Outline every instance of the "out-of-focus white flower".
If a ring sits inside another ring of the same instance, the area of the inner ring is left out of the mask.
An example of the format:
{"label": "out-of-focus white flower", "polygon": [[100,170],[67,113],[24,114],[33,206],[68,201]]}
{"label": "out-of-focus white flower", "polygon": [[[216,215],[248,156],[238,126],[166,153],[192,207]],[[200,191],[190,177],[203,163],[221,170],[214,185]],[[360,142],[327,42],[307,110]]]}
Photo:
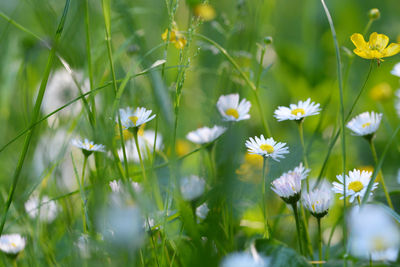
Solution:
{"label": "out-of-focus white flower", "polygon": [[351,253],[357,257],[367,259],[371,258],[374,261],[396,261],[398,255],[400,243],[400,232],[392,217],[380,206],[371,204],[367,204],[361,207],[355,206],[352,210],[349,216],[349,224],[350,236],[349,240]]}
{"label": "out-of-focus white flower", "polygon": [[279,158],[284,158],[283,154],[288,154],[289,152],[288,147],[286,147],[286,143],[276,142],[272,137],[270,138],[265,139],[263,135],[259,137],[249,138],[249,140],[247,140],[245,144],[248,149],[249,154],[256,154],[260,155],[264,157],[270,157],[275,160],[279,162]]}
{"label": "out-of-focus white flower", "polygon": [[105,146],[101,144],[94,144],[94,142],[87,139],[86,139],[82,142],[81,140],[77,139],[73,139],[71,142],[72,145],[78,148],[82,149],[82,150],[86,156],[92,153],[93,152],[105,152]]}
{"label": "out-of-focus white flower", "polygon": [[239,94],[230,94],[228,95],[221,95],[218,100],[217,105],[217,107],[220,113],[225,121],[236,121],[245,120],[250,118],[249,112],[251,105],[251,103],[245,99],[242,99],[239,104]]}
{"label": "out-of-focus white flower", "polygon": [[[346,188],[346,197],[350,197],[349,202],[352,203],[356,197],[360,197],[362,199],[366,193],[367,187],[372,175],[372,172],[362,171],[355,169],[353,171],[349,171],[349,175],[346,175],[346,184],[347,185],[343,186],[344,180],[342,175],[337,175],[337,178],[341,183],[333,182],[333,186],[332,190],[336,193],[343,194],[339,199],[344,199],[344,188]],[[372,191],[377,188],[378,183],[374,183],[372,186],[370,195],[372,195]]]}
{"label": "out-of-focus white flower", "polygon": [[395,103],[395,107],[396,111],[398,117],[400,117],[400,89],[399,89],[397,90],[396,90],[395,94],[396,98],[394,102]]}
{"label": "out-of-focus white flower", "polygon": [[82,258],[86,258],[84,259],[90,258],[90,251],[89,236],[85,234],[82,234],[75,243],[76,248],[77,247]]}
{"label": "out-of-focus white flower", "polygon": [[398,63],[397,63],[391,71],[391,74],[396,76],[399,77],[400,77],[400,62]]}
{"label": "out-of-focus white flower", "polygon": [[26,211],[31,218],[34,219],[38,216],[40,221],[50,223],[56,218],[59,212],[59,207],[56,202],[51,200],[48,196],[42,196],[40,200],[38,194],[32,194],[32,196],[26,201],[24,205]]}
{"label": "out-of-focus white flower", "polygon": [[105,241],[117,246],[118,248],[135,249],[139,248],[142,244],[144,239],[144,231],[143,227],[144,221],[139,208],[135,205],[129,205],[120,202],[116,203],[113,202],[104,212],[103,211],[97,220],[98,227],[104,237]]}
{"label": "out-of-focus white flower", "polygon": [[346,127],[350,129],[353,133],[354,135],[361,136],[366,136],[371,135],[375,133],[379,127],[382,118],[382,114],[373,112],[369,113],[370,112],[364,112],[355,117],[347,123]]}
{"label": "out-of-focus white flower", "polygon": [[[138,133],[138,140],[139,148],[141,153],[142,159],[146,159],[153,153],[155,137],[155,131],[151,130],[145,130],[142,134]],[[125,142],[125,150],[128,161],[132,161],[138,163],[140,162],[135,141],[134,139],[130,139]],[[157,133],[156,145],[155,150],[158,151],[162,150],[163,146],[163,139],[161,134]],[[118,150],[119,159],[120,158],[122,162],[124,159],[123,152],[122,148]]]}
{"label": "out-of-focus white flower", "polygon": [[268,259],[260,257],[258,258],[254,258],[250,253],[242,252],[235,252],[226,256],[223,260],[221,264],[221,267],[266,267],[270,264],[269,263]]}
{"label": "out-of-focus white flower", "polygon": [[310,98],[309,98],[305,101],[299,101],[297,105],[296,104],[292,104],[291,103],[289,107],[280,106],[276,109],[274,113],[274,117],[279,121],[290,120],[301,120],[306,117],[319,114],[320,108],[319,109],[320,104],[312,102]]}
{"label": "out-of-focus white flower", "polygon": [[180,184],[180,188],[183,199],[190,201],[195,199],[199,197],[204,193],[205,187],[205,183],[204,179],[194,175],[193,175],[186,177],[182,178]]}
{"label": "out-of-focus white flower", "polygon": [[[119,193],[124,192],[123,185],[121,180],[114,180],[109,182],[109,185],[113,193]],[[142,187],[139,183],[135,182],[132,181],[131,184],[134,191],[138,193],[142,191]]]}
{"label": "out-of-focus white flower", "polygon": [[322,186],[311,191],[309,193],[305,192],[303,195],[303,200],[302,202],[304,207],[308,210],[309,210],[312,215],[318,218],[322,218],[323,217],[327,214],[330,207],[333,199],[332,190],[323,185],[323,183],[322,182]]}
{"label": "out-of-focus white flower", "polygon": [[209,210],[208,205],[207,207],[207,203],[203,203],[203,204],[197,207],[196,210],[196,216],[201,219],[203,220],[207,217]]}
{"label": "out-of-focus white flower", "polygon": [[[79,90],[74,81],[71,75],[67,70],[63,69],[59,69],[52,73],[49,79],[46,90],[41,107],[42,111],[47,114],[50,113],[59,108],[80,95]],[[76,116],[80,112],[82,107],[81,100],[79,100],[58,112],[52,116],[48,119],[51,124],[57,116],[61,117]],[[84,79],[82,71],[75,71],[74,74],[84,93],[89,91],[89,79]]]}
{"label": "out-of-focus white flower", "polygon": [[278,179],[276,179],[271,183],[272,185],[271,189],[277,194],[286,202],[290,204],[296,203],[299,200],[301,192],[301,181],[306,178],[310,170],[304,168],[301,162],[300,165],[293,170],[285,173],[281,175]]}
{"label": "out-of-focus white flower", "polygon": [[[129,107],[125,109],[120,109],[119,111],[121,123],[121,124],[125,130],[126,129],[138,127],[143,124],[155,118],[155,114],[151,115],[152,111],[142,107],[139,107],[134,110]],[[116,122],[118,123],[118,118],[116,118]]]}
{"label": "out-of-focus white flower", "polygon": [[188,140],[194,143],[199,144],[205,144],[210,143],[217,139],[220,136],[226,131],[226,128],[224,127],[219,126],[215,125],[215,126],[211,128],[207,127],[203,127],[196,130],[188,133],[186,137]]}
{"label": "out-of-focus white flower", "polygon": [[26,243],[26,239],[19,234],[4,234],[6,235],[1,235],[0,240],[0,250],[7,254],[17,254],[25,248]]}

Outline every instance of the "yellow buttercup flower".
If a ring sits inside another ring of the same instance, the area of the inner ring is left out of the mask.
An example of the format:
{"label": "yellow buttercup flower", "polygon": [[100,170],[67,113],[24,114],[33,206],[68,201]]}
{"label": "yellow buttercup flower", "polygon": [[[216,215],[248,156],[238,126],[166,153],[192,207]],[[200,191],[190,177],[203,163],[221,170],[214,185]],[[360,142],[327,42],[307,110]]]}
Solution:
{"label": "yellow buttercup flower", "polygon": [[400,44],[396,43],[392,43],[388,47],[389,39],[386,35],[374,32],[371,34],[368,42],[365,41],[363,36],[359,33],[355,33],[351,36],[351,40],[356,47],[357,48],[353,50],[355,54],[363,58],[368,59],[377,59],[378,63],[379,64],[383,57],[389,57],[394,55],[400,52]]}
{"label": "yellow buttercup flower", "polygon": [[383,101],[390,100],[392,97],[393,92],[391,87],[389,83],[383,82],[384,83],[380,83],[373,87],[369,93],[370,98],[375,101]]}
{"label": "yellow buttercup flower", "polygon": [[199,4],[195,6],[194,10],[194,14],[198,17],[206,21],[209,21],[214,19],[216,15],[216,13],[214,9],[211,5],[207,4]]}
{"label": "yellow buttercup flower", "polygon": [[[185,38],[182,34],[180,34],[176,25],[174,21],[174,23],[173,26],[169,34],[169,42],[173,43],[177,49],[183,49],[186,45],[187,42]],[[161,37],[163,41],[167,41],[168,33],[168,29],[166,29],[161,35]]]}

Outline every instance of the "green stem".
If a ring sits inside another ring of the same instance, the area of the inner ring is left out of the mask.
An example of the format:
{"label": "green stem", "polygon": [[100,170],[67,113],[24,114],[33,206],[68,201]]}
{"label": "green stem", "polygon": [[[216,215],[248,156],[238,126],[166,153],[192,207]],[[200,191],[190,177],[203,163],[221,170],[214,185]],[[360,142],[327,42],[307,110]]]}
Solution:
{"label": "green stem", "polygon": [[[342,176],[344,180],[343,183],[346,184],[346,178],[345,174],[346,170],[346,158],[345,135],[345,119],[344,110],[343,89],[342,72],[341,67],[341,63],[340,52],[335,29],[330,12],[326,5],[324,0],[321,0],[321,3],[324,9],[327,19],[329,23],[334,43],[335,49],[337,68],[338,83],[340,99],[340,107],[341,129],[341,136],[342,158]],[[344,262],[344,266],[347,266],[347,259],[346,261],[347,253],[347,229],[346,225],[345,216],[343,218],[343,244],[345,253]],[[346,190],[344,190],[343,207],[343,213],[346,214]]]}
{"label": "green stem", "polygon": [[[82,193],[83,199],[82,198],[83,204],[83,212],[82,216],[83,228],[85,234],[89,233],[88,232],[88,228],[86,220],[85,210],[86,204],[86,197],[85,192],[86,191],[82,190]],[[84,160],[82,169],[81,182],[81,187],[82,189],[84,188],[85,184],[84,179],[85,175],[85,171],[87,163],[88,157],[87,155],[84,155]]]}
{"label": "green stem", "polygon": [[[322,239],[321,222],[321,218],[317,218],[318,228],[318,240],[319,256],[319,260],[321,263],[323,259],[322,258]],[[320,267],[323,265],[321,264],[319,264]]]}
{"label": "green stem", "polygon": [[[306,149],[304,141],[303,121],[305,121],[304,120],[301,120],[297,122],[298,126],[299,133],[301,145],[302,147],[303,160],[305,165],[305,168],[308,169],[309,167],[309,166],[306,153]],[[307,192],[309,192],[309,176],[307,176],[306,180],[307,188]]]}
{"label": "green stem", "polygon": [[[378,175],[382,176],[381,177],[382,188],[383,188],[386,199],[388,204],[390,208],[394,210],[394,208],[391,200],[390,195],[385,183],[382,171],[380,170]],[[368,141],[371,149],[372,155],[374,159],[375,164],[379,163],[378,162],[377,154],[375,146],[373,140],[373,138],[370,138]]]}
{"label": "green stem", "polygon": [[364,27],[363,36],[365,36],[367,34],[370,28],[371,27],[374,20],[375,19],[372,19],[370,18],[365,28]]}
{"label": "green stem", "polygon": [[302,255],[304,255],[301,239],[302,239],[300,228],[300,224],[298,212],[297,203],[298,202],[294,203],[293,202],[292,206],[294,214],[296,226],[297,234],[298,243],[299,247],[299,250]]}
{"label": "green stem", "polygon": [[[94,87],[93,69],[92,66],[91,46],[90,35],[89,14],[89,6],[88,1],[90,0],[85,0],[85,20],[86,40],[86,49],[88,65],[88,70],[90,86],[90,91],[92,91]],[[94,94],[90,96],[91,105],[91,109],[93,114],[96,114],[96,109],[95,105]]]}
{"label": "green stem", "polygon": [[138,154],[141,167],[142,177],[143,175],[143,181],[146,186],[147,180],[146,173],[145,169],[144,164],[141,153],[139,146],[138,135],[138,127],[135,127],[132,132],[133,132],[135,143]]}
{"label": "green stem", "polygon": [[[54,41],[54,45],[51,49],[45,69],[43,77],[36,100],[32,117],[30,125],[36,123],[38,119],[41,105],[50,73],[55,58],[56,50],[59,40],[63,30],[70,3],[70,0],[66,0],[62,16],[57,29]],[[26,137],[20,157],[16,168],[13,177],[13,181],[3,210],[3,214],[1,219],[0,230],[0,236],[2,232],[6,221],[9,208],[12,202],[15,191],[20,175],[31,140],[34,132],[34,127],[28,133]]]}
{"label": "green stem", "polygon": [[263,161],[262,180],[262,204],[264,223],[264,237],[269,240],[270,236],[268,224],[268,217],[266,207],[266,200],[267,202],[266,195],[266,170],[268,162],[268,158],[267,157],[263,157]]}
{"label": "green stem", "polygon": [[212,179],[211,180],[213,184],[216,184],[217,180],[217,178],[215,164],[213,157],[213,150],[214,144],[212,144],[206,149],[207,151],[208,157],[210,169],[210,175]]}
{"label": "green stem", "polygon": [[357,201],[359,205],[360,207],[361,205],[361,200],[360,196],[357,196]]}

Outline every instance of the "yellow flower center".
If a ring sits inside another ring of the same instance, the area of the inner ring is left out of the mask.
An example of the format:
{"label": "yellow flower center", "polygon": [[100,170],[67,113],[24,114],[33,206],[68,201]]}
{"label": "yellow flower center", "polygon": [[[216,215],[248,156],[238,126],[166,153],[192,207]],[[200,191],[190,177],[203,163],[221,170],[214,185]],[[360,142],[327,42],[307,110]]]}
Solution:
{"label": "yellow flower center", "polygon": [[302,108],[295,108],[297,109],[293,109],[291,112],[292,115],[298,115],[299,112],[301,115],[305,115],[305,110]]}
{"label": "yellow flower center", "polygon": [[239,114],[237,110],[233,108],[230,108],[225,111],[226,115],[231,116],[232,116],[236,119],[240,118],[239,117]]}
{"label": "yellow flower center", "polygon": [[260,149],[269,153],[273,153],[274,151],[274,150],[273,146],[272,146],[268,144],[262,144],[260,147]]}
{"label": "yellow flower center", "polygon": [[376,236],[378,237],[373,238],[373,244],[374,250],[378,251],[382,251],[387,249],[387,245],[385,244],[385,240],[380,236]]}
{"label": "yellow flower center", "polygon": [[360,181],[354,181],[352,182],[348,185],[348,189],[351,190],[355,191],[353,192],[358,192],[362,190],[364,186],[363,185]]}
{"label": "yellow flower center", "polygon": [[138,118],[137,116],[131,116],[130,115],[129,120],[133,122],[135,126],[136,126],[136,125]]}
{"label": "yellow flower center", "polygon": [[12,247],[16,247],[17,246],[13,241],[11,244]]}
{"label": "yellow flower center", "polygon": [[371,125],[371,123],[369,122],[362,124],[362,128],[365,128]]}
{"label": "yellow flower center", "polygon": [[89,149],[91,149],[95,146],[93,144],[89,144]]}
{"label": "yellow flower center", "polygon": [[312,209],[315,213],[315,204],[312,204]]}

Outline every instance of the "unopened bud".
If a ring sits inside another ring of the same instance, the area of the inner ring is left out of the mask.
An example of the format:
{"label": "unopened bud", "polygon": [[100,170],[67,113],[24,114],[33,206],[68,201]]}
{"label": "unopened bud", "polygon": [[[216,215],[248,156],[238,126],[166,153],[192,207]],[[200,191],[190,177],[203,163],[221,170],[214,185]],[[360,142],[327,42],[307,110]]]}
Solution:
{"label": "unopened bud", "polygon": [[266,45],[272,44],[273,40],[273,38],[269,36],[268,36],[263,39],[265,40],[263,40]]}
{"label": "unopened bud", "polygon": [[370,10],[368,14],[369,18],[372,20],[376,20],[380,18],[380,13],[379,9],[375,8],[374,8]]}

